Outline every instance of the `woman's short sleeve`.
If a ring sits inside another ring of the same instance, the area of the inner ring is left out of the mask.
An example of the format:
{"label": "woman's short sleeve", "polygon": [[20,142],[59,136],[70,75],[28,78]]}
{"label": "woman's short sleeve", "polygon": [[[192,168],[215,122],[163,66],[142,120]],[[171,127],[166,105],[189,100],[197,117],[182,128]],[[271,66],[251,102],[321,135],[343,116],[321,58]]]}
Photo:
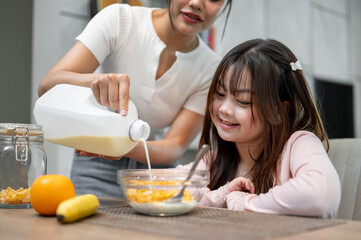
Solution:
{"label": "woman's short sleeve", "polygon": [[211,64],[210,64],[206,67],[205,68],[201,76],[201,81],[199,86],[197,90],[190,95],[187,99],[184,105],[184,108],[204,116],[205,114],[206,109],[207,97],[211,82],[215,71],[218,65],[218,61]]}
{"label": "woman's short sleeve", "polygon": [[126,4],[113,4],[101,10],[96,16],[94,16],[83,31],[76,39],[84,44],[93,54],[96,58],[100,64],[104,61],[107,56],[112,53],[113,49],[122,47],[122,46],[127,39],[130,31],[131,21],[131,7]]}

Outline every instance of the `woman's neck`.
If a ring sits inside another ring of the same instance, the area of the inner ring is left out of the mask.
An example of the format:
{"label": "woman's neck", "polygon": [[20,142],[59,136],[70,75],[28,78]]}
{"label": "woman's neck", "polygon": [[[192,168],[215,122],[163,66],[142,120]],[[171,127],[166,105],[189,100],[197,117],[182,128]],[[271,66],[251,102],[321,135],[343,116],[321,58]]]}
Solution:
{"label": "woman's neck", "polygon": [[168,49],[170,50],[182,52],[189,52],[195,49],[198,45],[198,40],[197,35],[187,35],[183,34],[175,29],[171,24],[169,14],[167,9],[162,9],[160,10],[154,10],[152,15],[153,25],[156,32],[160,39],[166,44]]}

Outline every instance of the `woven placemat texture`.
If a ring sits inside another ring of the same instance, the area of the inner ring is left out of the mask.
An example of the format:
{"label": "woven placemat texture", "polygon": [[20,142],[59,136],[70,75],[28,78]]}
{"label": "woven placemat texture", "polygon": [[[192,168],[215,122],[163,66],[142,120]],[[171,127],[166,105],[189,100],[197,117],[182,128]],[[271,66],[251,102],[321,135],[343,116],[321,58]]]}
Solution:
{"label": "woven placemat texture", "polygon": [[205,239],[210,240],[217,239],[262,239],[285,235],[328,226],[343,223],[346,221],[333,219],[326,219],[306,218],[265,214],[234,211],[223,209],[197,207],[187,214],[179,216],[165,217],[158,217],[142,215],[137,213],[130,206],[118,206],[116,207],[103,207],[98,210],[95,216],[86,220],[88,223],[104,225],[106,226],[153,233],[193,239]]}

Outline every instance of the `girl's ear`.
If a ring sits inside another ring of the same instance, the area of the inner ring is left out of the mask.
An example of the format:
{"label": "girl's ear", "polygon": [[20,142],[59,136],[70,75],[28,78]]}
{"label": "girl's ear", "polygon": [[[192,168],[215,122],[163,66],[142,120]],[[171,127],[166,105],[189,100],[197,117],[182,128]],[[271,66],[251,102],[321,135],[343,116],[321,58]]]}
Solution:
{"label": "girl's ear", "polygon": [[[287,112],[287,114],[290,110],[290,103],[288,101],[284,101],[282,102]],[[277,124],[280,124],[282,121],[280,114],[277,114]]]}
{"label": "girl's ear", "polygon": [[290,110],[290,103],[287,101],[283,101],[283,104],[287,112],[291,111]]}

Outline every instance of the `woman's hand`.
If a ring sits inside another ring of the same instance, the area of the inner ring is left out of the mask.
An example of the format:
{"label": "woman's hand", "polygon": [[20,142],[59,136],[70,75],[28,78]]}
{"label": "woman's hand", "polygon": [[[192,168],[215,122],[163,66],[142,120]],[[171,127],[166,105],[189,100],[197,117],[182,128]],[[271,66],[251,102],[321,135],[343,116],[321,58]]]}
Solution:
{"label": "woman's hand", "polygon": [[229,193],[235,191],[239,191],[248,192],[253,194],[255,192],[255,188],[253,183],[252,182],[249,178],[239,177],[238,177],[234,179],[226,185],[226,189],[227,189]]}
{"label": "woman's hand", "polygon": [[115,157],[108,156],[97,154],[91,153],[84,151],[76,149],[75,152],[78,153],[82,156],[97,156],[97,157],[106,159],[112,161],[116,160],[120,160],[122,157],[123,156]]}
{"label": "woman's hand", "polygon": [[115,110],[120,109],[120,114],[124,116],[128,114],[129,90],[130,82],[128,76],[124,74],[119,74],[111,73],[107,74],[99,73],[93,73],[99,65],[98,61],[85,45],[78,41],[76,43],[68,52],[47,74],[39,85],[38,94],[40,96],[57,84],[63,83],[87,87],[91,87],[94,96],[99,104],[109,107]]}
{"label": "woman's hand", "polygon": [[98,103],[104,106],[110,107],[114,110],[120,109],[120,115],[126,116],[128,112],[128,103],[130,98],[129,95],[129,88],[130,82],[128,76],[124,74],[106,74],[95,80],[91,84],[91,88],[94,96]]}

